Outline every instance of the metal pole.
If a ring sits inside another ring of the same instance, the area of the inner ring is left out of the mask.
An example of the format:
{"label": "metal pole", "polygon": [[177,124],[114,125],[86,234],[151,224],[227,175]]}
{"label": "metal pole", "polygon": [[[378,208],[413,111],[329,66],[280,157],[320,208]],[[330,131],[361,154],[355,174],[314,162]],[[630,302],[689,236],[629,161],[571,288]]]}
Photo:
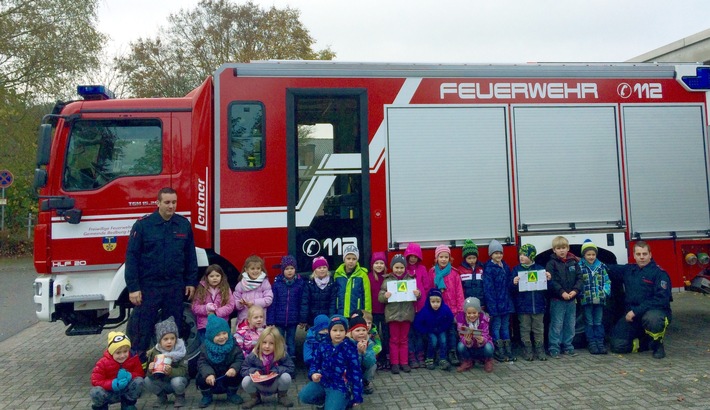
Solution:
{"label": "metal pole", "polygon": [[2,190],[2,194],[1,198],[3,199],[2,203],[0,206],[1,210],[0,227],[0,231],[4,231],[5,219],[5,200],[4,202],[5,196],[5,189],[3,186]]}
{"label": "metal pole", "polygon": [[27,235],[27,239],[29,239],[31,238],[32,220],[32,212],[28,213],[28,224]]}

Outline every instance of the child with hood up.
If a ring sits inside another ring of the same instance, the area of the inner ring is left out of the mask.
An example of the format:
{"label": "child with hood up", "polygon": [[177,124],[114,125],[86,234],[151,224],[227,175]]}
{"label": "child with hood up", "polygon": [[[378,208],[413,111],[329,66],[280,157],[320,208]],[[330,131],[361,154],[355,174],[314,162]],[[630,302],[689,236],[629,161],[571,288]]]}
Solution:
{"label": "child with hood up", "polygon": [[[403,255],[406,262],[406,274],[415,278],[417,287],[420,291],[422,296],[428,295],[429,290],[433,288],[433,278],[429,273],[423,262],[422,251],[419,244],[414,242],[408,244]],[[425,335],[421,334],[411,325],[408,337],[408,352],[409,366],[413,368],[425,367],[425,351],[424,347]],[[426,297],[421,297],[414,303],[415,313],[420,311],[426,303]]]}
{"label": "child with hood up", "polygon": [[312,361],[314,353],[322,343],[329,342],[328,327],[330,320],[328,316],[324,315],[319,315],[315,319],[312,327],[308,329],[303,347],[303,359],[305,364],[309,367]]}
{"label": "child with hood up", "polygon": [[419,333],[427,335],[429,342],[425,364],[428,370],[434,370],[436,354],[438,349],[438,363],[441,370],[448,370],[451,365],[447,359],[447,354],[448,346],[447,335],[454,320],[454,316],[451,310],[443,300],[442,292],[437,288],[433,288],[429,292],[426,298],[427,302],[423,309],[416,314],[413,325]]}
{"label": "child with hood up", "polygon": [[109,404],[121,402],[121,409],[136,410],[135,404],[141,393],[144,380],[144,371],[140,360],[137,356],[130,353],[131,343],[128,337],[123,332],[109,332],[108,337],[108,345],[102,356],[96,363],[91,375],[92,388],[90,394],[93,409],[108,409]]}
{"label": "child with hood up", "polygon": [[[185,391],[188,384],[187,371],[187,361],[183,360],[186,354],[185,342],[179,338],[178,329],[173,317],[169,318],[155,325],[155,334],[158,341],[154,348],[147,351],[148,374],[144,381],[146,390],[158,396],[157,405],[164,406],[167,402],[168,394],[175,394],[174,408],[186,406]],[[160,361],[165,363],[164,370],[156,370],[156,364],[160,365]]]}
{"label": "child with hood up", "polygon": [[281,263],[281,267],[282,273],[275,278],[272,290],[274,298],[271,307],[267,312],[267,324],[276,326],[285,340],[289,357],[295,357],[295,336],[299,322],[301,302],[303,291],[304,280],[297,274],[296,258],[290,255],[282,256]]}

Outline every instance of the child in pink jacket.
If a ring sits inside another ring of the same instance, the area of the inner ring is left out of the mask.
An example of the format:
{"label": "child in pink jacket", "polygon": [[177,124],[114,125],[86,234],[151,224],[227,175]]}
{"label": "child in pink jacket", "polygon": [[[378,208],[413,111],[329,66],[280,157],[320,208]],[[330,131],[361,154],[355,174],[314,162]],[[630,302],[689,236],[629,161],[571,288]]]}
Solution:
{"label": "child in pink jacket", "polygon": [[265,271],[265,262],[259,256],[253,255],[247,258],[244,265],[241,281],[236,286],[233,294],[237,311],[238,309],[237,324],[243,322],[247,317],[247,311],[253,305],[257,305],[262,307],[266,313],[268,307],[272,304],[273,298],[273,294],[272,289]]}

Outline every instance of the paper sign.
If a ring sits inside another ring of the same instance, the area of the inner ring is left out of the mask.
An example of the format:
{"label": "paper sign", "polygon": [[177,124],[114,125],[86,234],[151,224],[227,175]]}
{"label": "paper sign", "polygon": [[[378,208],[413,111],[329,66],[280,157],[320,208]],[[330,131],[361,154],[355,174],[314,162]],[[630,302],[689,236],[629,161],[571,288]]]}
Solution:
{"label": "paper sign", "polygon": [[387,282],[387,291],[392,294],[388,300],[389,303],[395,302],[399,302],[416,301],[416,297],[413,292],[416,288],[416,280],[401,280],[399,281],[391,281]]}
{"label": "paper sign", "polygon": [[264,382],[272,379],[278,376],[277,372],[272,372],[266,375],[261,375],[260,373],[256,372],[251,374],[250,373],[250,377],[253,382],[258,383]]}
{"label": "paper sign", "polygon": [[527,291],[546,290],[547,288],[547,280],[545,270],[538,270],[536,271],[522,271],[518,273],[519,281],[518,285],[521,292]]}

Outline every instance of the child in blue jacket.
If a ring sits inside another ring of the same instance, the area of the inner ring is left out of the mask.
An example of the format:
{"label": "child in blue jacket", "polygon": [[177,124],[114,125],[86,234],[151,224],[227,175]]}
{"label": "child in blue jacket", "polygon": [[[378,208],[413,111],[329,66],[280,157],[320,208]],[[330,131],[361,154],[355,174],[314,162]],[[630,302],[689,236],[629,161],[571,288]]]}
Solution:
{"label": "child in blue jacket", "polygon": [[299,324],[301,303],[304,285],[304,281],[297,273],[296,258],[290,255],[282,256],[281,263],[281,269],[282,273],[275,278],[272,288],[273,296],[273,302],[271,306],[267,311],[267,324],[276,326],[285,340],[289,357],[295,357],[295,335]]}
{"label": "child in blue jacket", "polygon": [[330,321],[329,317],[321,314],[315,317],[314,324],[307,332],[303,347],[303,359],[305,364],[309,367],[313,360],[314,355],[320,345],[321,344],[329,342],[328,326]]}
{"label": "child in blue jacket", "polygon": [[429,291],[426,303],[422,309],[416,315],[413,324],[414,328],[421,334],[426,335],[429,341],[425,362],[425,366],[430,370],[435,370],[435,356],[438,348],[439,366],[441,370],[448,370],[451,365],[447,359],[447,334],[454,320],[454,316],[451,310],[443,300],[442,293],[438,288],[434,288]]}

